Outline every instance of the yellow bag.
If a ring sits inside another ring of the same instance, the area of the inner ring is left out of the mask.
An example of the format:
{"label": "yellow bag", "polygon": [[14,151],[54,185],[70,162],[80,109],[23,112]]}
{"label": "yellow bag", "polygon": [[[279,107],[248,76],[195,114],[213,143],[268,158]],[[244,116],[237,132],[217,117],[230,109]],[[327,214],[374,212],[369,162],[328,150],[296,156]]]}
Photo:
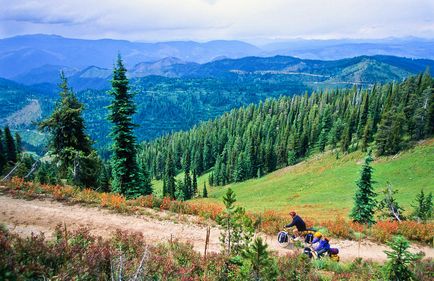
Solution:
{"label": "yellow bag", "polygon": [[338,262],[340,261],[340,258],[338,254],[331,254],[330,256],[331,260]]}

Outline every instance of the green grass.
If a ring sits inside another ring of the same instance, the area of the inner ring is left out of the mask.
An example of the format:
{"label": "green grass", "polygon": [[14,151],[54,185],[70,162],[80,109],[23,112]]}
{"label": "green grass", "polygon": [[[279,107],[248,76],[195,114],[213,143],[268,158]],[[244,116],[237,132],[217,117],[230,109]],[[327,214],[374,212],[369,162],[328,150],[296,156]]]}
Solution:
{"label": "green grass", "polygon": [[[236,192],[238,202],[248,210],[256,212],[271,210],[286,212],[293,209],[308,217],[315,217],[319,219],[333,218],[338,215],[347,216],[353,204],[353,198],[356,188],[355,182],[359,177],[359,173],[364,157],[363,152],[356,152],[343,156],[336,161],[335,155],[329,152],[321,155],[317,155],[297,165],[281,169],[258,179],[249,180],[241,183],[231,184],[224,187],[216,187],[208,188],[209,199],[194,199],[219,202],[229,186]],[[434,192],[434,138],[416,147],[393,157],[383,157],[375,159],[372,165],[374,169],[373,178],[376,182],[374,186],[377,193],[381,193],[387,182],[391,183],[394,189],[398,190],[396,197],[398,201],[407,211],[411,211],[411,205],[417,193],[422,189],[427,192]],[[203,181],[208,178],[207,174],[199,178],[199,187],[203,187]]]}

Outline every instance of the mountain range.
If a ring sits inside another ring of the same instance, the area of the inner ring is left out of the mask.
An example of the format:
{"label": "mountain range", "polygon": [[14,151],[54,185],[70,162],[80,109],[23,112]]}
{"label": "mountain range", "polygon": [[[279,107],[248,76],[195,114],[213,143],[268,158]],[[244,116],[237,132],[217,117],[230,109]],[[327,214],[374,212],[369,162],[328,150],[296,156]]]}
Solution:
{"label": "mountain range", "polygon": [[201,64],[226,58],[239,58],[251,56],[269,57],[279,55],[318,60],[334,60],[365,55],[386,55],[416,58],[434,59],[434,40],[415,38],[392,38],[376,40],[309,40],[297,39],[272,43],[260,46],[256,46],[242,41],[217,40],[202,43],[191,41],[176,41],[148,43],[109,39],[91,40],[66,38],[56,35],[35,34],[37,35],[24,35],[0,39],[0,77],[11,79],[17,79],[31,71],[47,71],[59,68],[67,70],[82,70],[90,66],[96,66],[102,68],[111,68],[118,53],[122,54],[128,68],[132,69],[138,65],[145,68],[147,73],[151,69],[145,63],[154,63],[166,58],[176,58],[180,62],[197,63]]}

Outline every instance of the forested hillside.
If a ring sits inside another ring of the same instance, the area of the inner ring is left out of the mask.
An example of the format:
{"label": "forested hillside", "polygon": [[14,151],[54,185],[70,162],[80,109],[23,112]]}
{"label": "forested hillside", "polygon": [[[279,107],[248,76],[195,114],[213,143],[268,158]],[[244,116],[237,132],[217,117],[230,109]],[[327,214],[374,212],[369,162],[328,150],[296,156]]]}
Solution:
{"label": "forested hillside", "polygon": [[[415,141],[431,136],[434,128],[434,103],[433,80],[427,71],[425,74],[411,77],[400,83],[377,85],[371,89],[339,89],[270,100],[231,111],[220,118],[205,123],[186,132],[180,132],[160,138],[152,142],[144,144],[140,156],[155,178],[164,180],[164,193],[174,197],[177,189],[183,189],[186,198],[193,196],[189,176],[199,174],[211,169],[210,181],[211,185],[224,185],[231,182],[239,182],[271,172],[281,167],[294,164],[309,155],[329,149],[335,149],[336,157],[341,153],[347,153],[360,149],[365,152],[371,146],[378,155],[392,155],[412,145]],[[174,187],[173,178],[176,173],[185,170],[186,178],[184,182],[179,182],[179,187]]]}
{"label": "forested hillside", "polygon": [[[424,71],[427,66],[434,65],[432,61],[380,56],[354,58],[336,61],[322,61],[302,60],[297,58],[277,56],[269,58],[248,57],[241,59],[226,59],[203,64],[187,64],[173,58],[159,61],[154,63],[140,64],[126,74],[131,77],[130,82],[131,91],[136,93],[134,100],[137,105],[137,114],[133,116],[134,122],[140,125],[136,132],[139,141],[150,140],[165,134],[188,129],[201,122],[215,118],[232,109],[273,98],[327,89],[350,87],[355,84],[363,88],[371,88],[377,82],[399,81],[415,73]],[[110,70],[92,66],[81,70],[48,66],[40,68],[20,78],[22,82],[38,84],[25,86],[5,79],[0,80],[1,103],[0,120],[22,135],[24,142],[32,144],[32,150],[41,154],[45,136],[35,130],[34,122],[42,120],[52,111],[58,98],[56,82],[59,70],[64,69],[69,82],[80,101],[85,104],[84,116],[88,133],[96,141],[95,146],[107,159],[107,151],[110,144],[109,132],[110,126],[106,119],[108,112],[106,108],[111,100],[107,92],[111,74]],[[158,74],[163,76],[150,75]]]}

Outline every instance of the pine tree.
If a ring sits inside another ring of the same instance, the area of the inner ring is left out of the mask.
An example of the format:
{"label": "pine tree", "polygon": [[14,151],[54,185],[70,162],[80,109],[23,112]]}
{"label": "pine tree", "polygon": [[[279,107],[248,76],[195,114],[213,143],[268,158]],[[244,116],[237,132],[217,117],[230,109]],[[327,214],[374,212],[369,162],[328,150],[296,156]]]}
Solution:
{"label": "pine tree", "polygon": [[204,198],[208,198],[208,192],[206,187],[206,183],[204,182],[202,197]]}
{"label": "pine tree", "polygon": [[104,164],[102,164],[101,171],[99,178],[99,190],[103,192],[109,192],[111,191],[110,182],[110,177],[108,169],[106,165]]}
{"label": "pine tree", "polygon": [[6,126],[4,130],[5,145],[6,153],[6,159],[9,165],[10,164],[15,164],[17,161],[17,154],[16,149],[15,142],[13,138],[10,130],[8,126]]}
{"label": "pine tree", "polygon": [[393,281],[415,280],[414,275],[410,268],[411,264],[421,258],[419,255],[413,254],[407,250],[410,246],[409,242],[402,236],[396,236],[388,244],[392,251],[384,251],[388,257],[388,261],[385,267],[386,271],[386,279]]}
{"label": "pine tree", "polygon": [[22,141],[21,137],[17,131],[15,134],[15,141],[17,154],[20,154],[23,150]]}
{"label": "pine tree", "polygon": [[319,134],[318,144],[318,148],[320,152],[324,152],[327,142],[327,133],[324,128],[323,130],[322,128],[320,135]]}
{"label": "pine tree", "polygon": [[113,153],[111,161],[112,169],[112,191],[118,193],[124,194],[129,198],[134,198],[142,195],[146,195],[149,191],[145,189],[141,180],[139,167],[136,158],[136,139],[133,132],[134,125],[132,121],[132,115],[136,112],[135,105],[133,101],[133,95],[129,90],[129,82],[126,76],[126,70],[119,54],[113,73],[112,90],[108,93],[114,97],[109,107],[110,112],[109,119],[113,124],[111,135],[113,139],[113,145],[112,147]]}
{"label": "pine tree", "polygon": [[196,196],[198,192],[197,176],[196,171],[197,170],[193,170],[192,188],[192,197]]}
{"label": "pine tree", "polygon": [[371,152],[369,150],[360,174],[360,179],[356,182],[358,189],[356,192],[354,199],[354,206],[350,215],[351,218],[356,222],[370,225],[375,223],[374,216],[375,209],[376,205],[375,197],[376,195],[373,189],[373,183],[375,183],[372,179],[373,168],[369,165],[373,160],[371,156]]}
{"label": "pine tree", "polygon": [[245,280],[253,280],[257,281],[262,280],[275,280],[277,276],[277,267],[273,259],[270,255],[267,249],[268,245],[263,242],[262,238],[259,237],[254,240],[252,245],[243,251],[241,255],[244,261],[243,267],[247,267],[247,270],[241,269],[241,277]]}
{"label": "pine tree", "polygon": [[83,105],[68,86],[67,79],[62,71],[60,75],[61,82],[59,86],[61,90],[60,97],[52,114],[46,119],[39,123],[39,129],[50,133],[50,142],[49,144],[50,152],[54,157],[56,163],[59,167],[58,171],[61,178],[65,178],[73,184],[83,187],[97,187],[97,181],[100,170],[100,161],[98,156],[91,146],[92,142],[85,132],[85,126],[82,114],[84,107]]}
{"label": "pine tree", "polygon": [[183,193],[185,197],[185,200],[191,199],[192,197],[192,182],[189,171],[185,171],[184,177],[183,188]]}
{"label": "pine tree", "polygon": [[191,199],[192,197],[192,182],[190,174],[190,164],[191,162],[190,157],[190,153],[187,149],[184,161],[184,177],[183,190],[183,194],[186,200]]}
{"label": "pine tree", "polygon": [[235,206],[236,197],[232,189],[229,188],[223,198],[223,202],[226,210],[217,217],[217,222],[224,229],[221,233],[220,240],[226,254],[231,255],[235,254],[236,255],[241,253],[249,245],[254,231],[251,219],[247,217],[243,208]]}
{"label": "pine tree", "polygon": [[413,215],[415,218],[423,222],[424,222],[428,220],[432,217],[433,210],[432,195],[431,191],[429,194],[425,195],[423,188],[417,195],[415,205],[413,205],[414,210]]}
{"label": "pine tree", "polygon": [[363,131],[361,148],[363,152],[366,152],[371,141],[372,135],[372,119],[369,118],[367,122]]}
{"label": "pine tree", "polygon": [[167,153],[166,163],[165,168],[164,183],[165,185],[164,192],[163,196],[168,196],[173,199],[175,199],[176,185],[175,178],[176,174],[171,149],[169,149]]}

